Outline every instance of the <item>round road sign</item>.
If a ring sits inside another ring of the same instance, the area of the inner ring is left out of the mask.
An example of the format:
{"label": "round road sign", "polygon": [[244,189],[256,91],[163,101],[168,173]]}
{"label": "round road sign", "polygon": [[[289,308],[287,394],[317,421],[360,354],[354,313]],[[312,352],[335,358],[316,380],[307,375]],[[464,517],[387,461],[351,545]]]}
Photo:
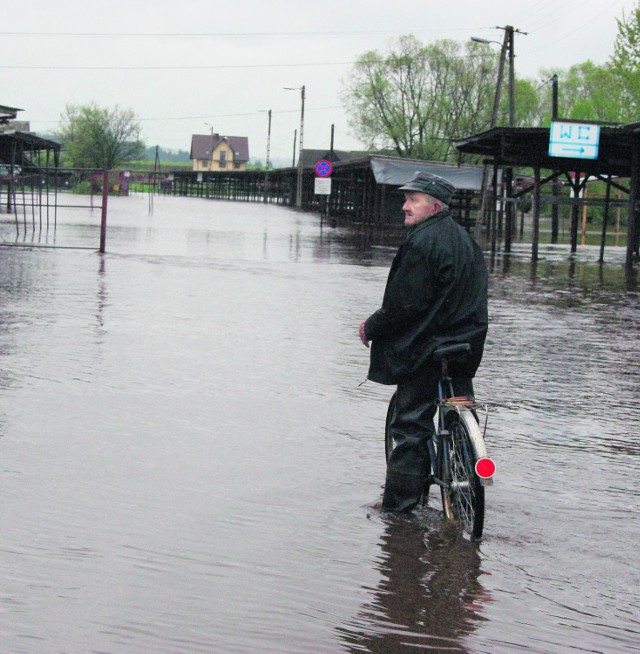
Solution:
{"label": "round road sign", "polygon": [[324,160],[319,160],[315,165],[315,171],[317,176],[325,178],[331,176],[332,172],[332,165],[330,161]]}

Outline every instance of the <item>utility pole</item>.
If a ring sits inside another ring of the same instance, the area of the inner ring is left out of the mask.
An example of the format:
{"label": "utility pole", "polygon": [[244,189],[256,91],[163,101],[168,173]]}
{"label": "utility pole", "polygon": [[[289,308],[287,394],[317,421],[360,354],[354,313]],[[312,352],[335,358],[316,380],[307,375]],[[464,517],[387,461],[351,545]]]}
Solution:
{"label": "utility pole", "polygon": [[[514,219],[514,204],[510,201],[513,191],[513,168],[507,168],[504,172],[504,190],[500,189],[503,200],[501,207],[503,211],[505,227],[505,251],[510,253],[513,233]],[[508,86],[509,94],[509,128],[515,127],[515,96],[514,49],[514,28],[509,25],[504,28],[505,30],[503,50],[508,49],[509,63],[509,82]],[[506,194],[506,202],[504,197]]]}
{"label": "utility pole", "polygon": [[303,153],[303,139],[304,121],[305,99],[305,84],[301,88],[301,112],[300,127],[299,148],[298,171],[297,177],[298,179],[296,204],[298,208],[302,208],[302,192],[303,170],[303,163],[302,159]]}
{"label": "utility pole", "polygon": [[[508,85],[509,95],[509,118],[508,123],[510,128],[515,128],[515,60],[514,33],[527,34],[515,29],[512,25],[508,25],[503,28],[505,33],[501,53],[501,68],[504,69],[504,59],[508,50],[509,74],[509,81]],[[507,198],[505,216],[505,251],[510,252],[515,219],[514,204],[510,201],[513,191],[513,169],[508,167],[505,171],[505,189]],[[494,111],[497,111],[496,103],[494,103]],[[499,91],[497,91],[498,99],[499,104]],[[499,74],[503,74],[503,69]]]}
{"label": "utility pole", "polygon": [[[302,189],[303,167],[302,157],[303,153],[304,112],[305,108],[305,87],[304,85],[300,87],[283,87],[287,90],[300,90],[301,94],[301,106],[300,129],[298,154],[299,152],[298,161],[296,205],[300,209],[302,206]],[[294,160],[294,166],[295,164],[295,158]]]}
{"label": "utility pole", "polygon": [[266,167],[268,172],[270,166],[270,146],[271,134],[272,112],[271,108],[268,112],[268,135],[267,139],[266,162]]}
{"label": "utility pole", "polygon": [[295,159],[296,152],[297,136],[297,129],[294,130],[293,148],[292,163],[292,167],[295,167],[296,164]]}
{"label": "utility pole", "polygon": [[[501,46],[495,92],[490,124],[491,130],[497,126],[502,87],[504,82],[504,71],[508,53],[509,61],[509,127],[515,127],[515,76],[514,63],[515,59],[514,44],[514,33],[527,34],[509,25],[496,28],[504,30],[504,37],[501,45],[498,41],[492,41],[472,36],[473,41],[486,44],[495,43]],[[488,170],[485,164],[482,183],[480,215],[482,223],[488,226],[488,201],[487,186]],[[505,248],[508,252],[510,246],[512,223],[512,217],[511,207],[508,206],[507,217],[507,230]],[[507,188],[510,196],[512,180],[512,169],[506,169],[505,173]]]}
{"label": "utility pole", "polygon": [[333,161],[334,153],[334,142],[335,126],[333,123],[331,126],[330,148],[330,160]]}
{"label": "utility pole", "polygon": [[268,112],[268,134],[267,138],[266,159],[265,185],[264,194],[264,203],[267,203],[268,199],[269,189],[269,181],[270,159],[270,151],[271,129],[272,112],[271,108]]}
{"label": "utility pole", "polygon": [[[551,240],[552,244],[556,244],[558,242],[559,230],[559,209],[557,201],[559,194],[557,177],[552,183],[552,192],[554,199],[552,206],[552,223]],[[552,122],[558,119],[558,77],[555,73],[550,80],[552,84]]]}
{"label": "utility pole", "polygon": [[515,58],[514,49],[514,28],[508,25],[505,29],[505,38],[508,34],[509,42],[509,127],[513,128],[515,125],[515,75],[514,62]]}
{"label": "utility pole", "polygon": [[497,81],[494,96],[494,101],[490,127],[493,128],[497,125],[498,112],[500,103],[501,92],[504,78],[504,71],[506,56],[511,42],[509,30],[510,26],[505,28],[505,33],[500,54]]}

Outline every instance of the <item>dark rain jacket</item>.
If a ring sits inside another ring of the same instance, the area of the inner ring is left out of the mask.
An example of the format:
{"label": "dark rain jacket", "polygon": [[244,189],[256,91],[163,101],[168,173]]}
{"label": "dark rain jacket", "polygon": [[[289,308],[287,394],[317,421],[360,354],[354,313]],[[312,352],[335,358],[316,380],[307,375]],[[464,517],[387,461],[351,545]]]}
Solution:
{"label": "dark rain jacket", "polygon": [[473,377],[481,360],[488,326],[487,293],[487,272],[481,249],[464,229],[455,222],[448,211],[442,211],[413,227],[400,247],[391,266],[381,307],[366,320],[365,331],[367,338],[372,341],[368,379],[383,384],[397,384],[423,372],[434,365],[432,354],[439,345],[467,342],[471,344],[471,356],[465,364],[455,364],[450,373],[456,376]]}

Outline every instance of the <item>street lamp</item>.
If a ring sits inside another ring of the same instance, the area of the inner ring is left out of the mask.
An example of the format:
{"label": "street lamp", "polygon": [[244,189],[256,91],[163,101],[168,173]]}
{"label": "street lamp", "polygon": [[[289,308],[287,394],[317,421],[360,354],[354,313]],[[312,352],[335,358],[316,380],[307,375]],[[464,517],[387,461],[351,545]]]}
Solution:
{"label": "street lamp", "polygon": [[300,123],[299,146],[298,150],[299,154],[297,170],[297,182],[296,205],[298,208],[302,208],[302,163],[303,141],[304,115],[305,99],[305,86],[300,87],[282,87],[286,90],[301,90],[301,114]]}
{"label": "street lamp", "polygon": [[[497,79],[490,125],[491,129],[495,128],[497,121],[507,50],[513,55],[513,27],[507,26],[502,44],[496,41],[471,36],[472,41],[484,44],[494,44],[501,45]],[[495,213],[489,214],[488,181],[488,166],[485,162],[483,169],[480,215],[482,223],[488,227],[492,237],[491,246],[493,251],[495,247],[495,238],[496,234],[495,225],[491,230],[491,214],[495,217]],[[513,78],[511,74],[510,79],[509,126],[514,127],[514,109]],[[507,229],[508,235],[506,249],[510,249],[511,219],[511,206],[507,205],[508,209],[507,220]],[[493,188],[494,200],[497,200],[497,172],[494,166],[494,179]],[[508,168],[505,172],[510,193],[512,172]]]}
{"label": "street lamp", "polygon": [[501,43],[497,41],[489,40],[478,37],[471,37],[471,40],[478,43],[489,44],[494,43],[499,45],[503,45]]}
{"label": "street lamp", "polygon": [[[510,25],[506,26],[496,28],[504,30],[504,37],[501,47],[497,80],[491,120],[491,128],[496,127],[499,106],[501,89],[503,82],[505,64],[508,51],[509,57],[509,128],[515,128],[515,105],[514,32],[527,35]],[[505,252],[510,250],[512,226],[512,205],[507,203],[505,246]],[[486,178],[488,170],[485,164],[483,173],[481,215],[486,223],[485,213],[487,209],[487,197]],[[513,169],[508,167],[505,171],[505,180],[507,197],[511,198]],[[471,36],[472,41],[489,44],[498,42]],[[492,239],[492,251],[494,247],[495,230]]]}
{"label": "street lamp", "polygon": [[210,128],[210,144],[209,161],[208,165],[209,169],[213,169],[213,152],[214,146],[213,131],[213,127],[214,126],[209,123],[205,122],[204,124]]}
{"label": "street lamp", "polygon": [[[496,125],[504,74],[504,68],[507,50],[509,49],[509,31],[505,29],[505,38],[502,44],[497,41],[484,39],[479,37],[471,37],[471,40],[477,43],[487,44],[494,44],[501,45],[501,49],[499,62],[498,75],[494,96],[494,100],[491,118],[490,128],[494,128]],[[513,112],[512,112],[510,104],[510,126],[513,126],[511,117]]]}

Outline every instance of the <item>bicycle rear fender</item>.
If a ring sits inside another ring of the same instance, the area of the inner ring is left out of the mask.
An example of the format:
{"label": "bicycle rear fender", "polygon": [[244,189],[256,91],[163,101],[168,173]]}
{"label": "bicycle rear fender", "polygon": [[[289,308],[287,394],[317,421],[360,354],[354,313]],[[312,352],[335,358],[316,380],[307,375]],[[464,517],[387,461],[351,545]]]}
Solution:
{"label": "bicycle rear fender", "polygon": [[[478,459],[488,457],[486,445],[479,426],[471,411],[463,409],[459,410],[460,420],[464,423],[475,449]],[[491,486],[493,483],[493,478],[479,478],[481,486]]]}

